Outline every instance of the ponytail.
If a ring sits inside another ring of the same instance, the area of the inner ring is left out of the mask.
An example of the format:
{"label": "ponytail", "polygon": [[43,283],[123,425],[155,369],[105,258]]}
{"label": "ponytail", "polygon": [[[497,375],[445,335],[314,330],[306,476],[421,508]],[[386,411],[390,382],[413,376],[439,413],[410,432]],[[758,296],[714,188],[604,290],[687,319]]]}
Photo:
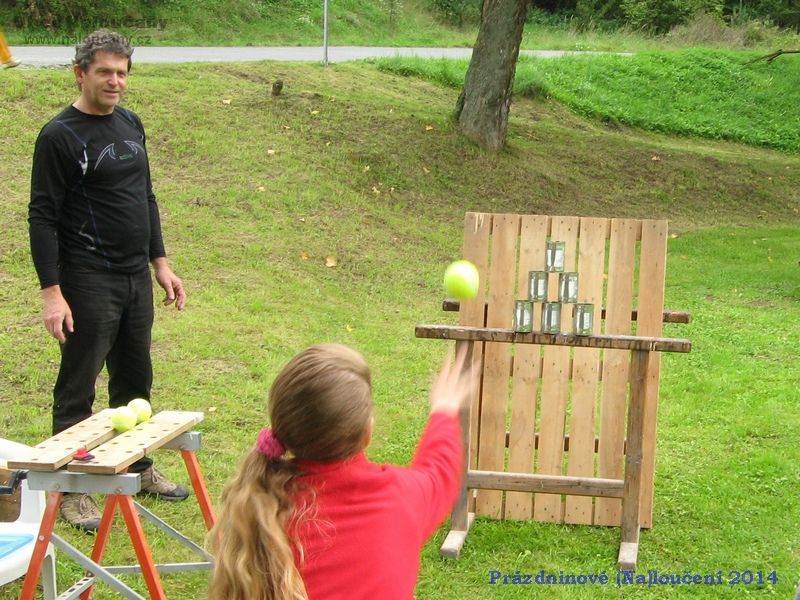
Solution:
{"label": "ponytail", "polygon": [[286,531],[293,512],[291,497],[295,468],[289,461],[268,458],[257,450],[253,450],[245,457],[236,474],[223,491],[220,518],[209,534],[210,545],[216,559],[208,596],[209,600],[306,600],[307,596],[303,582],[294,562],[295,545],[289,538]]}
{"label": "ponytail", "polygon": [[259,435],[257,447],[246,456],[236,474],[223,490],[221,516],[209,535],[215,563],[209,593],[210,600],[307,600],[307,594],[294,560],[296,555],[302,561],[302,547],[288,536],[287,531],[294,531],[300,522],[313,522],[316,514],[314,490],[298,490],[294,480],[299,471],[290,460],[282,458],[287,450],[292,457],[303,460],[328,462],[346,459],[361,450],[369,439],[373,407],[369,367],[360,354],[346,347],[333,344],[324,344],[309,348],[296,356],[282,369],[270,389],[270,428],[265,428]]}

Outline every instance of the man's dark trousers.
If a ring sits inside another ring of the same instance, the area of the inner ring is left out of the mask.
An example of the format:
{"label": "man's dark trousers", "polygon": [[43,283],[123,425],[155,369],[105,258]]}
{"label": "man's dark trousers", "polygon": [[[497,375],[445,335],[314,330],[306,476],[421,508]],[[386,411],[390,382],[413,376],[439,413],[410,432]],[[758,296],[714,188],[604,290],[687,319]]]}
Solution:
{"label": "man's dark trousers", "polygon": [[[91,415],[97,378],[105,363],[108,373],[109,406],[115,407],[123,406],[136,396],[149,400],[153,377],[150,354],[151,334],[154,314],[152,281],[149,269],[130,274],[82,270],[65,266],[60,269],[60,282],[62,293],[72,312],[75,332],[65,331],[66,342],[61,345],[61,365],[54,389],[53,430],[54,435]],[[130,472],[140,472],[152,465],[152,459],[145,457],[128,467]]]}

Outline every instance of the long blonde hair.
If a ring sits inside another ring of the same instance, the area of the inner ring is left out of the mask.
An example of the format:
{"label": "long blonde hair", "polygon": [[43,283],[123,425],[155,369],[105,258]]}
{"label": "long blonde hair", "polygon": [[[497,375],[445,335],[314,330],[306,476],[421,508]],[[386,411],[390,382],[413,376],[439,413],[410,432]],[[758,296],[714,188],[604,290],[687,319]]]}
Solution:
{"label": "long blonde hair", "polygon": [[293,498],[298,487],[296,479],[300,473],[291,457],[310,461],[329,462],[345,459],[361,451],[368,437],[373,408],[369,368],[361,355],[342,345],[326,344],[312,347],[295,356],[283,369],[272,385],[269,398],[270,422],[275,436],[286,448],[289,454],[273,460],[255,449],[245,457],[233,479],[224,488],[219,519],[208,538],[216,561],[208,594],[211,600],[306,600],[307,594],[294,560],[294,552],[302,553],[298,540],[290,540],[287,530],[290,523],[308,511],[309,507],[294,505]]}

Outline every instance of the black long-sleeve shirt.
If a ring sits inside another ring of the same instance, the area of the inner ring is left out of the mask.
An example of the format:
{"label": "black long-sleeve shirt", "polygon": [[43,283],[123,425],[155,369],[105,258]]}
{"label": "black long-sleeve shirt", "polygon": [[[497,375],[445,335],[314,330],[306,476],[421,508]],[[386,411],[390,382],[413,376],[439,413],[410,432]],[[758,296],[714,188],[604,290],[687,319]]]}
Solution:
{"label": "black long-sleeve shirt", "polygon": [[59,283],[59,265],[112,272],[131,273],[146,269],[150,260],[165,256],[158,209],[152,188],[143,127],[140,118],[130,111],[117,106],[110,115],[92,115],[84,113],[70,105],[42,129],[36,142],[33,160],[29,222],[32,257],[42,289]]}

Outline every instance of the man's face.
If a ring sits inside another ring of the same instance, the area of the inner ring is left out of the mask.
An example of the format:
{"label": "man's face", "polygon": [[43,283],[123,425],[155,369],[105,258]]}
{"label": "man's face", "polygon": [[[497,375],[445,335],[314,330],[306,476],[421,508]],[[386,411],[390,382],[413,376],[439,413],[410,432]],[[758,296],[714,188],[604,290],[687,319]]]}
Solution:
{"label": "man's face", "polygon": [[81,95],[78,102],[81,110],[90,114],[110,114],[119,102],[127,87],[128,69],[128,58],[123,56],[104,51],[97,51],[93,61],[85,72],[77,65],[73,66],[76,78],[81,88]]}

